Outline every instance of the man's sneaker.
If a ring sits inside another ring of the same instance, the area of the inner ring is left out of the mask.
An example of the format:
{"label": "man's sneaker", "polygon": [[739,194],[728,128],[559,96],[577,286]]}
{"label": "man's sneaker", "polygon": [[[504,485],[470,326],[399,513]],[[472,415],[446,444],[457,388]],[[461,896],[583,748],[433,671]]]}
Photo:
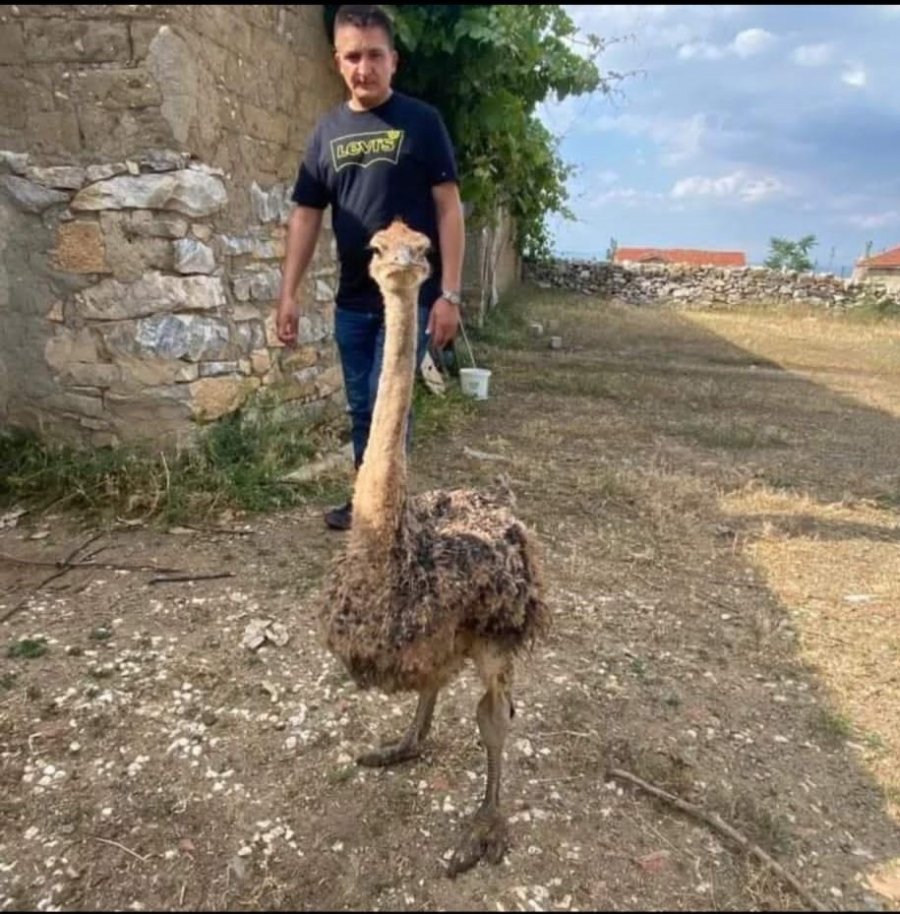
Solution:
{"label": "man's sneaker", "polygon": [[326,525],[331,529],[340,530],[346,530],[350,529],[352,521],[352,501],[348,501],[347,503],[340,507],[333,509],[326,513],[324,517]]}

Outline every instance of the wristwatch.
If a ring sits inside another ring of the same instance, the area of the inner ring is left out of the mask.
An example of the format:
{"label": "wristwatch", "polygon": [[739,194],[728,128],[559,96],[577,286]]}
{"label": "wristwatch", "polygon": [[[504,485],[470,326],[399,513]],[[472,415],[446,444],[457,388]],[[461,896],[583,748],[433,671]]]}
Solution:
{"label": "wristwatch", "polygon": [[448,301],[452,304],[458,307],[462,305],[462,298],[460,293],[451,290],[443,289],[441,291],[440,297]]}

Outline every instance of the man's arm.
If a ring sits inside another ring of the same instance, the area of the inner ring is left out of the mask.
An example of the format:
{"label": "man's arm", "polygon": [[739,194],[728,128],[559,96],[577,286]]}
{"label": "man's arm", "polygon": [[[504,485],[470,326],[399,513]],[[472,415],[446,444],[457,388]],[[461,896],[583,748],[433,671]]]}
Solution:
{"label": "man's arm", "polygon": [[[465,245],[465,237],[463,211],[457,183],[449,181],[434,185],[432,192],[436,208],[442,270],[441,289],[460,293],[462,288],[462,270]],[[438,351],[455,338],[460,316],[458,306],[441,297],[433,305],[428,329],[435,347]]]}
{"label": "man's arm", "polygon": [[276,327],[279,340],[288,345],[293,345],[297,340],[299,310],[296,300],[297,288],[308,267],[314,253],[323,220],[323,209],[304,206],[298,206],[289,218],[285,255],[282,272],[282,282],[276,316]]}

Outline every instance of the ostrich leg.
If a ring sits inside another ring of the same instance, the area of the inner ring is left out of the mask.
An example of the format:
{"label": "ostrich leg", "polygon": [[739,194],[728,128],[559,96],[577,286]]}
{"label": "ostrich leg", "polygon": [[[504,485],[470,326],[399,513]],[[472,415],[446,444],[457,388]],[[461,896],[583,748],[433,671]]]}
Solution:
{"label": "ostrich leg", "polygon": [[451,878],[469,869],[484,857],[494,865],[501,861],[508,847],[507,821],[500,809],[499,796],[503,747],[513,712],[513,707],[509,692],[511,681],[511,663],[503,663],[503,668],[486,677],[486,671],[482,666],[482,677],[488,679],[487,690],[478,705],[477,720],[487,757],[486,791],[481,805],[465,828],[465,833],[449,863],[448,874]]}
{"label": "ostrich leg", "polygon": [[356,762],[360,765],[370,767],[388,766],[419,757],[421,751],[420,746],[430,730],[437,696],[439,688],[435,687],[420,691],[414,718],[406,732],[399,742],[386,745],[358,757]]}

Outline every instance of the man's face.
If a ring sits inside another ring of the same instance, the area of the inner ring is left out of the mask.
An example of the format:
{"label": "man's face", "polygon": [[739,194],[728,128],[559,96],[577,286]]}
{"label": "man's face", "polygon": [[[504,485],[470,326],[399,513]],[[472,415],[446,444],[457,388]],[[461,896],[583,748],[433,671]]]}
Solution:
{"label": "man's face", "polygon": [[386,100],[390,92],[392,78],[397,66],[397,54],[390,46],[387,34],[378,25],[362,28],[350,25],[342,25],[335,31],[335,58],[341,75],[351,94],[351,105],[357,108],[372,108]]}

